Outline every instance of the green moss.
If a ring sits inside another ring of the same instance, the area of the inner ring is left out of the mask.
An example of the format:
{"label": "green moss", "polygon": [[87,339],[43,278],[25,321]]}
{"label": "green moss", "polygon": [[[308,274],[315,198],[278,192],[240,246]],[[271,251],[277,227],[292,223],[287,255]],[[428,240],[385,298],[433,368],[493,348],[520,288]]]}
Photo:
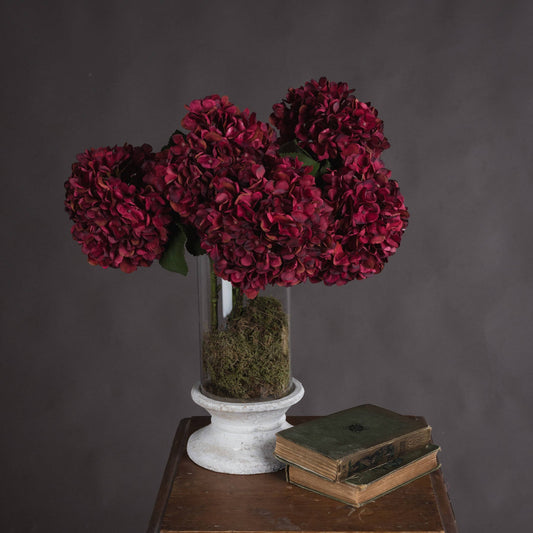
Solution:
{"label": "green moss", "polygon": [[207,378],[203,388],[209,393],[221,397],[239,399],[270,399],[282,397],[287,393],[290,385],[290,374],[288,318],[280,302],[272,297],[256,297],[244,307],[238,307],[229,315],[225,329],[211,331],[205,335],[203,347],[203,358],[204,372]]}

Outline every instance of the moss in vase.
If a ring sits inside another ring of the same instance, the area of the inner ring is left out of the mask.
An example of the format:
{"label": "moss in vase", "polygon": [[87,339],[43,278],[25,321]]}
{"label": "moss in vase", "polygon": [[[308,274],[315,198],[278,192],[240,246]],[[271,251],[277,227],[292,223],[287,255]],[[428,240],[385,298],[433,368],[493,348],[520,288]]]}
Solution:
{"label": "moss in vase", "polygon": [[211,331],[205,335],[203,349],[203,365],[208,381],[204,386],[206,392],[220,397],[246,400],[251,399],[272,399],[279,398],[287,394],[290,384],[290,374],[288,318],[280,302],[272,297],[256,297],[244,307],[235,309],[228,317],[225,329]]}

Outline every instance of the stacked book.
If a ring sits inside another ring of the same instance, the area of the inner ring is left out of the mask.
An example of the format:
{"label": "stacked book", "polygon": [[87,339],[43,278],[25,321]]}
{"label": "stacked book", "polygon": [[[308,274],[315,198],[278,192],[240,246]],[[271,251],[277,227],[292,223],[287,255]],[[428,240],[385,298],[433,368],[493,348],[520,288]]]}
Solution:
{"label": "stacked book", "polygon": [[423,417],[405,416],[377,406],[367,404],[315,419],[279,432],[276,437],[275,456],[286,465],[287,478],[291,483],[356,507],[363,505],[439,468],[437,454],[440,448],[431,442],[431,428]]}

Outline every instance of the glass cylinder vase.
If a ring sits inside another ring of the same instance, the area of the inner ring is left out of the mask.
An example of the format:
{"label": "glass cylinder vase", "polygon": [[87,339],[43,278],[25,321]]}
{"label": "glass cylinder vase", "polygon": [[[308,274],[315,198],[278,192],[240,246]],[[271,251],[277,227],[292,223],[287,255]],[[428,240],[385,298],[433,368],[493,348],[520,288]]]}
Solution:
{"label": "glass cylinder vase", "polygon": [[292,384],[290,353],[290,306],[289,289],[285,287],[270,286],[251,300],[241,290],[216,275],[209,257],[205,255],[198,258],[198,281],[200,324],[201,373],[201,392],[211,398],[225,401],[258,402],[283,398],[291,392]]}

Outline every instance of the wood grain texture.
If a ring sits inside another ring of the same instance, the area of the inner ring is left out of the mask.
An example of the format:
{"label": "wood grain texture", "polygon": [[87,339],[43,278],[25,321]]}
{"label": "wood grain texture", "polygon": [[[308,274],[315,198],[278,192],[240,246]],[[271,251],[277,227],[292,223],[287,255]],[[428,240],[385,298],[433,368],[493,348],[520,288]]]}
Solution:
{"label": "wood grain texture", "polygon": [[[285,481],[284,472],[246,476],[219,474],[201,468],[190,461],[185,450],[186,439],[190,433],[208,423],[209,417],[195,417],[182,421],[177,432],[149,528],[147,533],[220,532],[286,532],[290,531],[313,532],[362,532],[456,533],[456,527],[443,480],[440,474],[426,476],[361,508],[356,509],[289,484]],[[288,419],[292,423],[301,423],[311,417],[296,417]]]}

